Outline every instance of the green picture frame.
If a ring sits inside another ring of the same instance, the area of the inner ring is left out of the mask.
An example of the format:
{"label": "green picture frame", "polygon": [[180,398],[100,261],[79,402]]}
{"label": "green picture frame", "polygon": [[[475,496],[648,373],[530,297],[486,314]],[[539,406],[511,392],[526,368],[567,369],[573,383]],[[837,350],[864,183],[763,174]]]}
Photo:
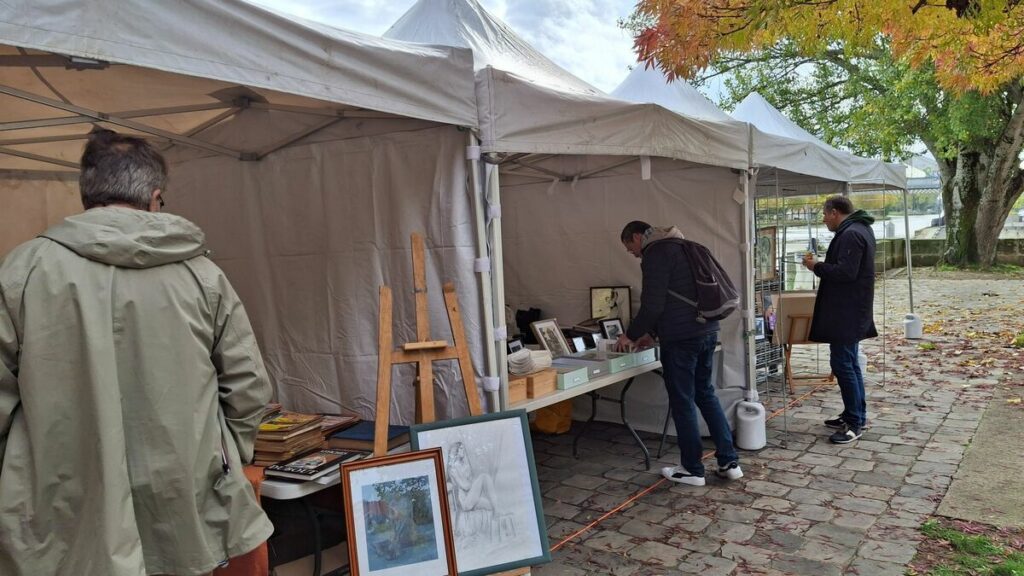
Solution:
{"label": "green picture frame", "polygon": [[446,486],[459,576],[480,576],[550,562],[551,557],[526,410],[508,411],[426,424],[417,424],[410,427],[412,450],[442,448],[445,465]]}

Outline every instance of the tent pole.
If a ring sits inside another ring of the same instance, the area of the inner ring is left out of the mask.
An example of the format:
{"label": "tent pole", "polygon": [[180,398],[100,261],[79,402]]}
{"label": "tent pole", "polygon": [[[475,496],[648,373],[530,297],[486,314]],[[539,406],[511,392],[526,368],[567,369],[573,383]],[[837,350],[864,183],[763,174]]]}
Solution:
{"label": "tent pole", "polygon": [[744,228],[743,236],[744,280],[744,328],[744,345],[746,349],[746,355],[747,400],[750,400],[756,393],[756,342],[753,336],[755,323],[754,317],[755,309],[754,294],[755,288],[754,281],[753,234],[755,202],[754,193],[755,188],[750,185],[752,174],[756,178],[756,167],[744,174],[743,182],[745,203],[743,224]]}
{"label": "tent pole", "polygon": [[905,236],[904,248],[905,254],[907,274],[909,287],[909,311],[912,315],[914,312],[912,266],[911,241],[909,220],[908,199],[907,189],[903,188],[902,191],[904,210]]}
{"label": "tent pole", "polygon": [[[487,224],[484,205],[486,201],[481,180],[479,146],[479,141],[470,130],[468,139],[467,158],[470,169],[470,176],[476,227],[477,259],[488,259]],[[479,267],[480,283],[483,317],[483,341],[486,366],[484,373],[485,382],[498,377],[495,354],[495,338],[493,310],[492,283],[490,267]],[[496,411],[497,406],[495,392],[486,392],[489,412]]]}
{"label": "tent pole", "polygon": [[[491,249],[492,275],[491,273],[494,314],[501,318],[504,325],[505,311],[505,292],[503,262],[501,216],[500,182],[499,178],[500,166],[487,164],[487,183],[486,198],[489,211],[494,215],[490,221],[488,240]],[[500,386],[498,394],[501,409],[507,409],[509,404],[508,393],[508,377],[507,350],[504,342],[495,342],[498,362],[497,368],[500,379]]]}

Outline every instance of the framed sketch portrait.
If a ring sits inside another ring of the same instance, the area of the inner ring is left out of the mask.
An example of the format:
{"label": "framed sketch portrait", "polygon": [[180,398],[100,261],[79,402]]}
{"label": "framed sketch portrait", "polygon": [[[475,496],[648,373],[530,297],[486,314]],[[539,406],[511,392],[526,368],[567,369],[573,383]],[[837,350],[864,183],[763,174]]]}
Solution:
{"label": "framed sketch portrait", "polygon": [[610,319],[606,320],[602,320],[601,323],[602,331],[606,339],[613,340],[617,339],[624,331],[621,320],[617,319]]}
{"label": "framed sketch portrait", "polygon": [[444,472],[440,448],[356,461],[342,464],[341,471],[351,575],[356,576],[397,576],[411,574],[422,576],[453,575],[457,573]]}
{"label": "framed sketch portrait", "polygon": [[442,448],[445,465],[449,508],[454,537],[458,575],[477,576],[550,562],[550,554],[526,411],[518,410],[440,422],[410,426],[412,449]]}
{"label": "framed sketch portrait", "polygon": [[631,295],[629,286],[612,286],[608,287],[590,287],[591,303],[591,318],[617,318],[627,323],[631,318]]}
{"label": "framed sketch portrait", "polygon": [[540,345],[551,353],[553,357],[564,356],[570,355],[572,351],[561,330],[558,326],[556,318],[535,321],[530,324],[531,330]]}
{"label": "framed sketch portrait", "polygon": [[765,227],[757,230],[757,234],[754,253],[755,265],[755,279],[760,280],[773,280],[776,276],[776,261],[777,227]]}

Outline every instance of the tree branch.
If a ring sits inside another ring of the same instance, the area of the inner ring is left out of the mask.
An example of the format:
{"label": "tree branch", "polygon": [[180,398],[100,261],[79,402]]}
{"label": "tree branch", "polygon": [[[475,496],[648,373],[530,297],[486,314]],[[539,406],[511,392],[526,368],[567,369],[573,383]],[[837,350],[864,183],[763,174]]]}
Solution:
{"label": "tree branch", "polygon": [[1019,157],[1024,145],[1024,90],[1020,89],[1019,82],[1009,88],[1010,95],[1014,98],[1015,102],[1011,101],[1015,108],[999,137],[995,140],[996,145],[992,155],[993,161],[989,171],[993,182],[1011,178],[1014,167],[1019,170]]}

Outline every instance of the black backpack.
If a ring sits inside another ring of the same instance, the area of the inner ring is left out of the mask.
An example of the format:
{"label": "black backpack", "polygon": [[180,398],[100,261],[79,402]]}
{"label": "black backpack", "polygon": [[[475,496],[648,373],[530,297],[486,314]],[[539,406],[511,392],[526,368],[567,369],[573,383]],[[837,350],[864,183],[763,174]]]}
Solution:
{"label": "black backpack", "polygon": [[672,290],[668,291],[671,295],[696,308],[698,323],[704,323],[710,320],[720,320],[726,318],[739,307],[739,294],[734,284],[724,269],[707,247],[693,241],[681,239],[673,239],[676,243],[680,244],[690,264],[696,288],[696,302],[687,298]]}

